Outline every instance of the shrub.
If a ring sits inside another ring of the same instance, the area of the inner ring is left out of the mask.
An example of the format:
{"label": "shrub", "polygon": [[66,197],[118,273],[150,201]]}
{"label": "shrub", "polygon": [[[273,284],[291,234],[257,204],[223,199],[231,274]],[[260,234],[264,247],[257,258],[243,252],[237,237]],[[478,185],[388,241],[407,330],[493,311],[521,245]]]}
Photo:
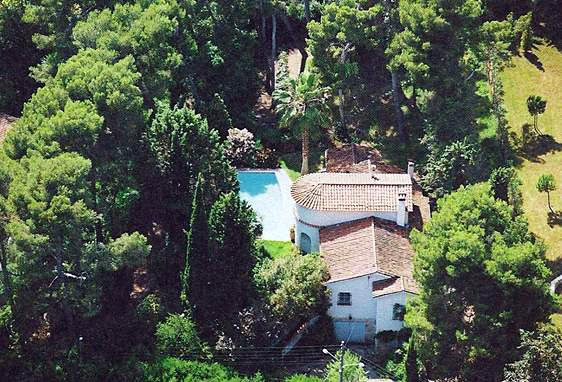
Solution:
{"label": "shrub", "polygon": [[199,339],[195,326],[188,314],[185,313],[181,314],[172,314],[167,318],[165,322],[158,324],[156,332],[156,343],[157,349],[160,354],[175,357],[180,357],[184,359],[210,359],[210,353],[207,345]]}
{"label": "shrub", "polygon": [[263,377],[259,374],[249,378],[240,376],[229,369],[217,363],[205,363],[194,361],[188,361],[172,357],[160,358],[153,363],[144,365],[144,380],[148,382],[157,381],[172,381],[195,382],[202,381],[225,382],[264,382]]}
{"label": "shrub", "polygon": [[225,149],[225,153],[227,157],[231,162],[232,165],[238,168],[247,167],[253,167],[256,165],[257,147],[254,139],[254,135],[246,129],[241,129],[233,128],[228,130],[227,142]]}
{"label": "shrub", "polygon": [[296,375],[290,376],[285,379],[284,382],[322,382],[325,380],[319,377],[299,374],[298,374]]}
{"label": "shrub", "polygon": [[326,309],[328,302],[328,292],[323,283],[330,277],[325,264],[318,254],[300,255],[294,252],[293,255],[267,260],[258,267],[255,276],[255,281],[275,315],[282,319],[288,320],[301,317],[305,317],[315,314],[323,313]]}

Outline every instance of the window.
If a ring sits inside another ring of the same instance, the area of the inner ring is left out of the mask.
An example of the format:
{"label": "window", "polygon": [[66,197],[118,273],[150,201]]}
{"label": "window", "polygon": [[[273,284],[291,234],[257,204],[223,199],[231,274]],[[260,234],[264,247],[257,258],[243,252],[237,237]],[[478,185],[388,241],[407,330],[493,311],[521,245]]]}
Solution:
{"label": "window", "polygon": [[351,293],[347,292],[341,292],[339,293],[338,294],[338,298],[337,305],[345,305],[350,306],[351,304]]}
{"label": "window", "polygon": [[403,305],[396,303],[393,307],[393,320],[398,320],[402,321],[404,320],[404,316],[406,311],[406,307]]}
{"label": "window", "polygon": [[307,253],[311,252],[311,241],[310,237],[306,234],[305,233],[301,233],[300,248],[303,252]]}

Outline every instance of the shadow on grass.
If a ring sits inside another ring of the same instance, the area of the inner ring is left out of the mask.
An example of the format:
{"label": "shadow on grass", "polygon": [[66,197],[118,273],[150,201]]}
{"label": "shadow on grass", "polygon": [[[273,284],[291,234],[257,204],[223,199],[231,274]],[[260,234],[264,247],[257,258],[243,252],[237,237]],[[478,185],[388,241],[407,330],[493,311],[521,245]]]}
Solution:
{"label": "shadow on grass", "polygon": [[562,225],[562,211],[555,211],[553,212],[549,211],[547,215],[547,223],[551,228],[558,225]]}
{"label": "shadow on grass", "polygon": [[562,257],[558,257],[558,258],[552,260],[548,259],[546,260],[546,264],[549,269],[552,271],[551,280],[553,280],[557,277],[562,274]]}
{"label": "shadow on grass", "polygon": [[535,54],[532,52],[528,51],[524,53],[524,57],[538,69],[543,72],[545,71],[543,65],[536,54]]}
{"label": "shadow on grass", "polygon": [[[521,148],[518,154],[522,157],[534,163],[544,163],[544,159],[540,158],[544,154],[562,151],[562,143],[557,142],[555,138],[548,134],[538,134],[534,132],[528,134],[521,144]],[[522,128],[523,131],[530,130],[530,124],[524,124]]]}

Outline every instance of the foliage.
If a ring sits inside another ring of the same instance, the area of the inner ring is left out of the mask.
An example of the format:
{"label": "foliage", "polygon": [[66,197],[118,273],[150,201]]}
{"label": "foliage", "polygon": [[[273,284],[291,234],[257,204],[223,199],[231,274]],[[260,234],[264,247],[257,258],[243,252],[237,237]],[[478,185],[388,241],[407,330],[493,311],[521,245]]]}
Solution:
{"label": "foliage", "polygon": [[536,185],[538,191],[541,192],[546,192],[548,197],[548,206],[551,212],[554,213],[550,201],[550,192],[555,191],[556,189],[556,185],[553,174],[544,174],[539,177],[539,178]]}
{"label": "foliage", "polygon": [[[414,276],[420,287],[420,294],[409,305],[406,316],[406,323],[421,335],[422,341],[419,354],[424,363],[430,365],[428,370],[434,377],[457,376],[471,380],[487,380],[499,376],[505,363],[513,360],[517,353],[515,349],[519,341],[519,329],[529,330],[535,328],[536,322],[547,319],[553,308],[552,298],[548,291],[548,280],[550,273],[545,263],[544,255],[545,249],[541,243],[534,243],[528,231],[526,222],[523,217],[513,217],[512,209],[505,202],[493,199],[489,185],[482,184],[460,189],[438,201],[439,211],[434,214],[422,233],[414,230],[410,236],[416,253],[414,268]],[[512,304],[524,300],[527,304]]]}
{"label": "foliage", "polygon": [[209,224],[205,205],[203,199],[203,194],[204,181],[200,172],[197,178],[193,200],[189,232],[187,234],[187,242],[186,257],[184,269],[182,276],[182,284],[181,299],[185,308],[191,308],[193,312],[195,320],[200,326],[207,322],[208,318],[213,316],[208,314],[207,307],[213,302],[205,299],[209,284],[216,275],[209,271],[210,260],[209,241]]}
{"label": "foliage", "polygon": [[520,52],[524,53],[528,52],[532,45],[533,37],[532,24],[533,12],[528,12],[528,13],[519,17],[515,23],[515,33],[516,41],[520,41],[518,47]]}
{"label": "foliage", "polygon": [[562,378],[562,332],[554,327],[544,325],[533,332],[525,331],[521,332],[521,344],[518,349],[522,355],[520,359],[506,366],[503,382],[528,381],[540,381],[549,382],[560,381]]}
{"label": "foliage", "polygon": [[414,336],[411,336],[409,340],[407,350],[405,362],[405,369],[406,375],[405,382],[419,382],[420,380],[419,371],[418,366],[417,353],[415,346]]}
{"label": "foliage", "polygon": [[443,147],[436,145],[434,149],[429,154],[426,166],[423,167],[421,183],[425,190],[429,192],[431,196],[438,198],[456,189],[460,186],[475,180],[479,174],[476,170],[479,154],[479,148],[477,144],[467,139],[461,141],[457,141]]}
{"label": "foliage", "polygon": [[11,115],[19,115],[24,102],[32,95],[38,85],[28,74],[29,67],[38,64],[41,55],[32,42],[32,36],[36,28],[23,22],[22,20],[25,4],[19,1],[3,2],[0,6],[0,58],[0,83],[2,83],[2,92],[0,92],[0,110]]}
{"label": "foliage", "polygon": [[166,356],[175,357],[188,360],[193,359],[203,360],[211,357],[208,346],[199,339],[195,325],[188,314],[183,313],[181,314],[172,314],[168,316],[164,322],[158,324],[156,330],[156,344],[159,354]]}
{"label": "foliage", "polygon": [[302,374],[296,374],[285,378],[284,382],[321,382],[324,380],[323,379],[319,377],[306,375]]}
{"label": "foliage", "polygon": [[308,162],[309,150],[309,137],[313,138],[320,134],[322,128],[326,127],[328,120],[328,111],[326,103],[329,89],[325,87],[321,86],[318,75],[312,72],[302,72],[297,79],[290,78],[287,82],[287,87],[278,89],[274,92],[273,96],[276,103],[276,112],[280,117],[280,126],[291,128],[296,136],[302,136],[302,164],[301,175],[307,174],[309,170]]}
{"label": "foliage", "polygon": [[249,299],[253,293],[252,278],[252,271],[257,262],[261,259],[262,254],[257,245],[257,239],[261,236],[262,228],[254,211],[246,201],[241,200],[237,193],[230,192],[221,195],[213,205],[209,214],[210,248],[210,265],[203,271],[209,273],[213,278],[208,285],[207,297],[208,303],[206,312],[210,319],[218,319],[225,323],[231,321],[233,317],[249,305]]}
{"label": "foliage", "polygon": [[253,168],[256,164],[256,158],[257,152],[256,143],[254,139],[254,135],[246,129],[237,129],[233,128],[228,130],[227,143],[225,149],[225,154],[233,166],[239,168]]}
{"label": "foliage", "polygon": [[[355,353],[346,349],[343,353],[344,362],[343,375],[343,380],[346,381],[367,382],[367,375],[362,365],[360,365],[361,358]],[[327,365],[326,378],[327,382],[336,382],[340,380],[339,375],[340,362],[339,360],[342,355],[342,349],[335,354],[337,360],[333,360]]]}
{"label": "foliage", "polygon": [[194,382],[199,381],[234,382],[264,382],[264,379],[259,373],[252,377],[242,377],[218,363],[204,363],[195,361],[191,361],[170,357],[161,358],[150,364],[145,364],[144,369],[144,380],[152,382],[161,381],[171,381]]}
{"label": "foliage", "polygon": [[527,106],[529,113],[533,116],[534,120],[534,128],[536,132],[540,135],[542,135],[538,128],[538,115],[544,113],[546,108],[547,101],[538,96],[531,95],[527,99]]}
{"label": "foliage", "polygon": [[217,133],[209,129],[205,120],[186,107],[181,108],[177,107],[171,108],[167,105],[160,103],[152,124],[147,130],[145,138],[151,154],[153,162],[158,171],[149,178],[151,187],[146,190],[146,204],[153,205],[152,210],[158,223],[161,224],[166,236],[163,247],[152,265],[161,270],[159,281],[176,299],[180,292],[180,273],[184,270],[186,249],[185,234],[190,228],[190,220],[195,187],[198,175],[201,174],[204,188],[200,196],[203,210],[207,211],[220,193],[237,190],[238,186],[235,169],[229,164],[225,156],[224,148]]}
{"label": "foliage", "polygon": [[513,167],[498,167],[491,172],[489,180],[495,198],[503,200],[513,208],[514,215],[522,215],[522,197],[520,187],[522,183],[515,170]]}
{"label": "foliage", "polygon": [[275,315],[286,320],[310,316],[310,315],[322,313],[327,308],[328,297],[326,288],[323,284],[329,277],[326,266],[320,256],[315,254],[301,255],[296,252],[292,255],[266,260],[258,267],[255,273],[255,283],[264,296],[267,302]]}

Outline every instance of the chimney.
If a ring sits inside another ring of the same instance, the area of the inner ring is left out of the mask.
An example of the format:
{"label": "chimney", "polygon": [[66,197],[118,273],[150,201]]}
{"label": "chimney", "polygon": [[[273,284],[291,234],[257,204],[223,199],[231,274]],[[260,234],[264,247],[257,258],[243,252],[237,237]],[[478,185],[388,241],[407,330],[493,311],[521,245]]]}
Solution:
{"label": "chimney", "polygon": [[413,161],[409,161],[408,164],[408,171],[407,169],[408,174],[413,181],[414,173],[414,165],[415,165]]}
{"label": "chimney", "polygon": [[406,194],[404,193],[398,193],[396,223],[400,226],[404,227],[407,223],[406,199]]}

